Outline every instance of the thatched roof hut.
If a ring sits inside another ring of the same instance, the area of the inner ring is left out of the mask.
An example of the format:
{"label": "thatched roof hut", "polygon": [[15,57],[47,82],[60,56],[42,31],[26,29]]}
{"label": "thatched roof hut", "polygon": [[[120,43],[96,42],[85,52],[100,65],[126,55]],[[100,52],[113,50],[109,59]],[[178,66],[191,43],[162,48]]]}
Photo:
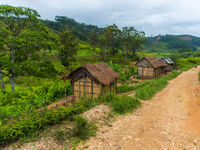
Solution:
{"label": "thatched roof hut", "polygon": [[119,77],[120,79],[120,75],[117,73],[110,67],[104,63],[99,63],[95,64],[88,64],[81,66],[75,70],[63,76],[61,79],[64,80],[70,79],[73,91],[73,96],[75,101],[83,96],[85,96],[89,98],[95,98],[99,96],[100,95],[110,92],[115,92],[116,90],[117,83],[116,81]]}
{"label": "thatched roof hut", "polygon": [[137,62],[136,66],[138,67],[138,75],[143,78],[153,78],[158,76],[164,73],[164,68],[168,65],[162,61],[161,61],[154,57],[144,57],[144,58]]}
{"label": "thatched roof hut", "polygon": [[160,60],[163,62],[167,64],[167,66],[165,68],[165,72],[169,72],[173,70],[174,62],[175,61],[173,61],[169,58],[161,58]]}

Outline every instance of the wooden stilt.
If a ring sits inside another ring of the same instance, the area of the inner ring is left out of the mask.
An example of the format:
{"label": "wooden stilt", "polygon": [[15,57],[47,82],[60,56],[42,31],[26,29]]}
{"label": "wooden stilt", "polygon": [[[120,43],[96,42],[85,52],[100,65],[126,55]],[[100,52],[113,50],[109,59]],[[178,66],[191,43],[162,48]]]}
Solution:
{"label": "wooden stilt", "polygon": [[67,89],[66,84],[66,80],[64,80],[65,84],[65,100],[67,100]]}

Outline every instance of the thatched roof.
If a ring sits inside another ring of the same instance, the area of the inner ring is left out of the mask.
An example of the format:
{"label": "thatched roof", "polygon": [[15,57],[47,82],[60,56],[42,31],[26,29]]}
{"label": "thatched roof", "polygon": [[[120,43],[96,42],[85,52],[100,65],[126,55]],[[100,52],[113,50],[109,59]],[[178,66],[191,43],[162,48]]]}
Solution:
{"label": "thatched roof", "polygon": [[154,57],[144,57],[144,58],[139,61],[138,61],[136,65],[140,62],[144,60],[144,59],[148,61],[151,65],[154,69],[155,68],[164,67],[168,65],[162,61],[161,61]]}
{"label": "thatched roof", "polygon": [[64,80],[69,79],[73,79],[73,74],[74,76],[75,72],[79,71],[81,69],[85,69],[99,82],[104,85],[108,85],[113,82],[117,79],[120,78],[120,75],[116,72],[110,67],[104,63],[100,62],[102,63],[92,64],[88,64],[81,66],[75,70],[65,75],[60,79]]}

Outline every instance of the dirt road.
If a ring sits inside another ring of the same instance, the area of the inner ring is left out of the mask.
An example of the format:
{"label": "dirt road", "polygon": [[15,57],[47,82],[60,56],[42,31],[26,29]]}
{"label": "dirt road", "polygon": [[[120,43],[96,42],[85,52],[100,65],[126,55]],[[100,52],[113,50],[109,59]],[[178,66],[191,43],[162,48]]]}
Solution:
{"label": "dirt road", "polygon": [[85,146],[88,146],[88,149],[95,150],[93,149],[106,150],[154,150],[167,149],[174,150],[178,149],[185,150],[183,149],[189,150],[196,149],[200,150],[200,85],[198,81],[198,73],[200,70],[200,66],[196,70],[192,69],[188,71],[183,73],[175,79],[170,81],[167,87],[163,90],[155,95],[151,100],[144,102],[142,107],[138,109],[134,113],[118,118],[112,125],[112,127],[107,127],[105,126],[99,129],[97,135],[86,142]]}

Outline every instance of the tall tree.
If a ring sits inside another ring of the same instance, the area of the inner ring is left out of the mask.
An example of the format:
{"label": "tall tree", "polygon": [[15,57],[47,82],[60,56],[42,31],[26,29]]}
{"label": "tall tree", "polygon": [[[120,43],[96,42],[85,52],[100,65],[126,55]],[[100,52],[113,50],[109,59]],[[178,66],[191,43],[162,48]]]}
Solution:
{"label": "tall tree", "polygon": [[93,29],[92,30],[90,34],[90,40],[91,44],[93,47],[93,49],[94,53],[98,42],[98,33],[96,28],[95,28]]}
{"label": "tall tree", "polygon": [[[5,94],[5,87],[3,79],[3,64],[5,60],[5,57],[2,55],[0,55],[0,79],[1,87],[0,87],[2,92]],[[3,60],[4,60],[4,61],[3,62]]]}
{"label": "tall tree", "polygon": [[101,49],[101,56],[104,61],[106,61],[106,48],[107,50],[106,43],[106,39],[104,34],[101,34],[99,37],[99,46]]}
{"label": "tall tree", "polygon": [[142,46],[144,43],[146,39],[145,34],[143,31],[139,31],[133,28],[132,32],[131,45],[130,45],[132,53],[132,56],[135,57],[136,51],[141,48],[142,48]]}
{"label": "tall tree", "polygon": [[132,52],[132,56],[135,57],[136,50],[137,50],[142,47],[142,45],[145,41],[145,36],[144,32],[140,31],[138,31],[131,26],[132,27],[124,27],[122,28],[121,37],[121,43],[122,45],[125,49],[125,56],[127,59],[128,53],[128,51],[131,51]]}
{"label": "tall tree", "polygon": [[115,48],[116,44],[118,41],[120,35],[120,31],[116,25],[114,23],[113,25],[107,26],[107,27],[103,29],[102,33],[103,33],[106,39],[106,44],[108,48],[111,48],[111,53],[113,57],[115,54]]}
{"label": "tall tree", "polygon": [[72,62],[74,61],[74,57],[78,49],[78,39],[69,31],[64,31],[60,36],[61,43],[63,46],[60,50],[59,55],[60,61],[61,59],[62,65],[64,65],[67,69],[71,63]]}
{"label": "tall tree", "polygon": [[10,60],[6,65],[5,68],[7,73],[6,75],[10,78],[12,91],[14,92],[15,90],[15,79],[17,75],[17,74],[22,73],[22,69],[24,68],[24,64],[29,64],[25,61],[30,61],[37,60],[35,59],[40,60],[39,57],[39,51],[42,49],[49,49],[53,44],[53,43],[49,36],[48,30],[44,25],[39,19],[40,15],[34,10],[28,8],[20,7],[15,7],[7,5],[1,5],[0,8],[0,13],[1,19],[4,23],[4,24],[0,26],[0,32],[3,33],[3,38],[0,38],[0,42],[3,46],[3,49]]}
{"label": "tall tree", "polygon": [[0,8],[0,15],[5,23],[7,31],[8,31],[7,39],[5,39],[5,43],[9,49],[11,57],[11,64],[12,62],[10,73],[11,71],[11,78],[10,76],[12,90],[14,93],[15,89],[15,64],[16,42],[19,38],[19,36],[23,30],[27,27],[30,22],[33,22],[37,20],[37,17],[40,17],[38,13],[34,10],[28,8],[20,7],[14,7],[7,5],[1,5]]}

